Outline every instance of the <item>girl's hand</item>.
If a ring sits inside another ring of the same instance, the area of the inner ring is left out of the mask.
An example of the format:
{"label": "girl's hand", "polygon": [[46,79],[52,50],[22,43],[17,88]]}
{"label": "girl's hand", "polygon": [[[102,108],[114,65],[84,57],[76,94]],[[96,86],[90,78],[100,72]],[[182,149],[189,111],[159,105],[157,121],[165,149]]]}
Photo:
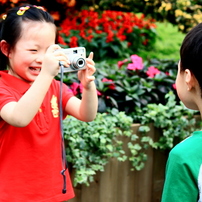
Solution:
{"label": "girl's hand", "polygon": [[45,73],[49,74],[54,77],[55,76],[58,74],[60,68],[59,64],[59,60],[60,61],[64,64],[63,65],[68,67],[70,63],[66,55],[61,51],[55,51],[62,48],[58,45],[54,44],[55,45],[51,45],[47,50],[43,59],[42,66],[42,72],[47,72]]}
{"label": "girl's hand", "polygon": [[90,53],[88,58],[86,58],[86,69],[78,71],[78,78],[82,84],[84,88],[88,89],[90,87],[90,83],[95,80],[95,77],[92,75],[94,74],[96,70],[94,61],[93,60],[93,52]]}

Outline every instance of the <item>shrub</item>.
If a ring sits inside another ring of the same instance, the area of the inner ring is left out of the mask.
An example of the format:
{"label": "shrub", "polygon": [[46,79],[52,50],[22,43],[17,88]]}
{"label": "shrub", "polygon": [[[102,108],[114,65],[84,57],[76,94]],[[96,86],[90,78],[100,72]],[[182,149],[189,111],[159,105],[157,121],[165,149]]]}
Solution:
{"label": "shrub", "polygon": [[124,112],[119,112],[116,110],[112,110],[110,114],[104,113],[99,113],[94,121],[88,123],[79,121],[73,117],[69,116],[64,121],[64,137],[68,143],[68,147],[66,148],[67,154],[67,161],[72,164],[72,165],[75,170],[74,185],[80,184],[84,183],[88,185],[92,180],[93,182],[93,177],[97,171],[104,171],[104,167],[112,156],[120,161],[126,161],[127,157],[122,147],[123,142],[119,140],[119,136],[138,137],[132,134],[131,127],[132,119],[124,114]]}
{"label": "shrub", "polygon": [[155,41],[156,36],[155,25],[153,20],[145,19],[144,14],[139,17],[133,13],[127,12],[129,13],[123,12],[106,10],[99,14],[98,12],[87,10],[83,10],[79,12],[70,13],[60,26],[61,28],[59,34],[58,42],[62,45],[66,47],[73,47],[82,46],[86,48],[88,55],[91,50],[95,53],[95,60],[101,60],[109,58],[120,58],[132,53],[132,51],[137,51],[143,49],[148,49],[152,47]]}
{"label": "shrub", "polygon": [[139,12],[144,13],[147,17],[150,16],[158,21],[167,21],[175,25],[177,25],[180,31],[185,33],[191,29],[194,26],[201,22],[202,18],[202,1],[200,0],[143,0],[139,1],[127,0],[127,4],[125,0],[110,0],[112,1],[104,0],[101,1],[97,0],[84,0],[80,5],[83,9],[90,5],[91,9],[100,10],[112,9],[113,10],[125,11],[139,13]]}
{"label": "shrub", "polygon": [[[165,95],[166,102],[164,105],[160,104],[148,104],[147,106],[136,111],[136,115],[141,114],[140,119],[141,125],[139,129],[138,135],[131,130],[131,126],[133,122],[132,118],[124,113],[114,109],[112,109],[107,113],[98,113],[96,119],[93,121],[88,123],[80,121],[73,117],[69,116],[64,120],[64,137],[68,144],[66,149],[67,155],[67,160],[75,170],[74,185],[81,184],[85,184],[87,185],[94,180],[94,175],[99,171],[104,171],[104,167],[108,162],[110,158],[114,158],[121,162],[127,160],[131,161],[131,170],[140,170],[142,169],[147,158],[146,150],[150,147],[157,149],[170,149],[178,142],[189,136],[191,131],[193,131],[196,127],[196,120],[193,116],[195,112],[190,110],[187,110],[182,103],[177,104],[176,97],[172,91]],[[149,133],[152,122],[161,133],[159,139],[152,139]],[[127,140],[125,147],[129,148],[129,153],[123,149],[124,138],[125,136]]]}
{"label": "shrub", "polygon": [[[150,103],[163,104],[167,103],[166,102],[165,96],[169,91],[173,91],[176,95],[175,84],[175,79],[177,72],[177,62],[172,60],[159,60],[155,59],[149,60],[144,62],[142,58],[137,55],[130,55],[132,56],[116,63],[118,64],[109,64],[105,61],[96,64],[96,68],[97,70],[95,76],[96,80],[97,90],[99,101],[99,112],[105,112],[109,109],[115,108],[120,111],[124,111],[126,114],[131,116],[135,122],[140,122],[136,115],[137,110],[146,106]],[[77,78],[76,74],[64,74],[64,82],[71,88],[75,95],[81,99],[82,87]]]}
{"label": "shrub", "polygon": [[[171,91],[165,95],[166,102],[164,105],[160,103],[160,104],[151,103],[142,109],[140,108],[136,111],[136,115],[140,114],[139,118],[141,125],[139,128],[140,135],[138,136],[139,140],[139,144],[135,141],[131,141],[127,144],[132,154],[129,158],[132,164],[132,169],[138,170],[143,168],[145,159],[147,159],[147,156],[145,152],[148,147],[151,147],[155,149],[167,150],[168,151],[174,147],[178,143],[186,138],[191,135],[192,132],[201,128],[201,123],[199,119],[195,116],[197,112],[192,110],[188,110],[181,102],[177,104],[176,95]],[[148,134],[151,129],[151,122],[155,128],[155,132],[159,133],[159,139],[157,134],[155,138],[151,138]]]}

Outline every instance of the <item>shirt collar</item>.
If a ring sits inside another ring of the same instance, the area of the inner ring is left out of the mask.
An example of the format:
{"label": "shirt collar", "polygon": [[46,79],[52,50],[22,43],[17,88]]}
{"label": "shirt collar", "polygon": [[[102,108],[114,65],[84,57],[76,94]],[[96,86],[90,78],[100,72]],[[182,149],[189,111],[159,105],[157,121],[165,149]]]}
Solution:
{"label": "shirt collar", "polygon": [[13,88],[18,90],[19,92],[23,94],[24,93],[30,88],[30,84],[26,83],[25,81],[21,80],[18,78],[7,73],[9,72],[6,70],[3,71],[0,71],[0,76],[1,82],[2,82],[6,85]]}

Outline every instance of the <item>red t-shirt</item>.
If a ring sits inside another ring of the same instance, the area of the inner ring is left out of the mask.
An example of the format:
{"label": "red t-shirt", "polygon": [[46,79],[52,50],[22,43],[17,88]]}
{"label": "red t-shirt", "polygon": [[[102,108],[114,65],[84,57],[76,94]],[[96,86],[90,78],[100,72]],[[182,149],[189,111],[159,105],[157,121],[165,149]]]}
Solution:
{"label": "red t-shirt", "polygon": [[[74,197],[74,193],[68,171],[65,172],[67,180],[66,186],[67,190],[66,194],[62,194],[63,184],[63,176],[61,175],[62,165],[62,160],[61,137],[59,119],[59,102],[60,82],[55,80],[54,79],[51,85],[38,112],[28,126],[19,128],[8,124],[0,118],[0,202],[33,202],[31,201],[39,202],[65,201]],[[7,103],[13,101],[18,101],[25,92],[29,89],[30,85],[25,82],[2,71],[0,71],[0,109]],[[63,94],[63,109],[69,98],[73,96],[67,86],[63,84]]]}

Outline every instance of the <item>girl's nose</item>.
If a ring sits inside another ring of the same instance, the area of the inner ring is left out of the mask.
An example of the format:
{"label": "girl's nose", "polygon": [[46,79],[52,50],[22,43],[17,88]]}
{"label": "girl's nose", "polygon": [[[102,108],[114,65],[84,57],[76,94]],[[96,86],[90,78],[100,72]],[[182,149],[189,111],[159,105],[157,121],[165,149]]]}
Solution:
{"label": "girl's nose", "polygon": [[44,54],[41,54],[37,56],[36,61],[38,63],[42,64],[43,58],[44,58]]}

